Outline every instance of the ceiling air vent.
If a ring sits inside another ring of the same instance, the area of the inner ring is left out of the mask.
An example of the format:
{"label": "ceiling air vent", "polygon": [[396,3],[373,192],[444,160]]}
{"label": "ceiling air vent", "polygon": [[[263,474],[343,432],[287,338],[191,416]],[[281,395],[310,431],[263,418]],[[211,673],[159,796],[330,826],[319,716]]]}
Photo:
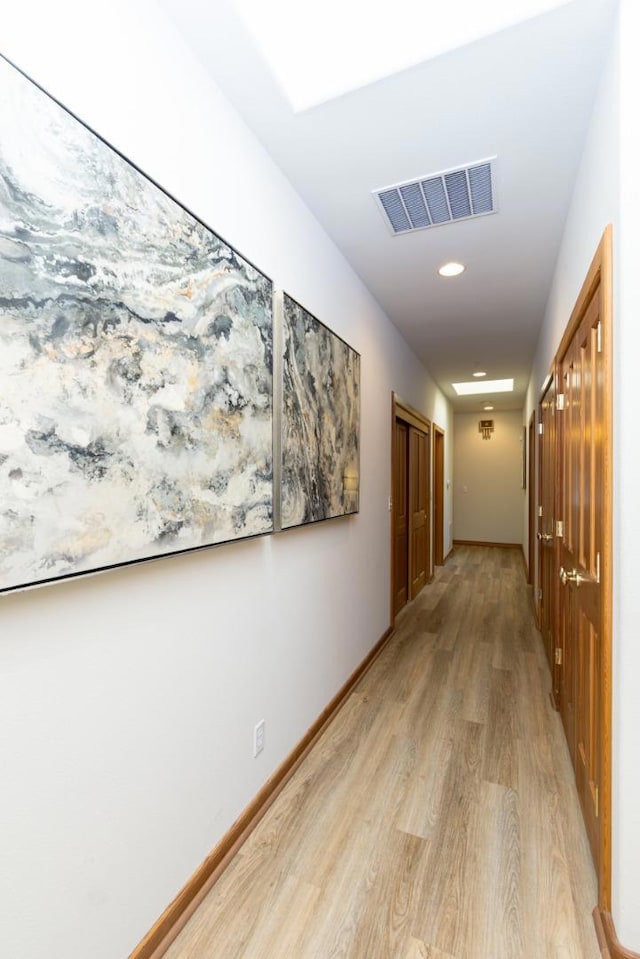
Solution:
{"label": "ceiling air vent", "polygon": [[373,194],[387,223],[394,234],[411,232],[463,219],[467,219],[496,212],[493,183],[493,157],[459,168],[425,176],[418,179],[376,190]]}

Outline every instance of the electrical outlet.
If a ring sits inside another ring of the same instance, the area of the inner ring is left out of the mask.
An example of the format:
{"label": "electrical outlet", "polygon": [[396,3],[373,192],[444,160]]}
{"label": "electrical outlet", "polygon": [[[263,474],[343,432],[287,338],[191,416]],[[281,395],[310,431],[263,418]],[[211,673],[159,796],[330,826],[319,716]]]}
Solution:
{"label": "electrical outlet", "polygon": [[255,759],[264,749],[265,729],[265,721],[261,720],[254,728],[254,748],[253,753]]}

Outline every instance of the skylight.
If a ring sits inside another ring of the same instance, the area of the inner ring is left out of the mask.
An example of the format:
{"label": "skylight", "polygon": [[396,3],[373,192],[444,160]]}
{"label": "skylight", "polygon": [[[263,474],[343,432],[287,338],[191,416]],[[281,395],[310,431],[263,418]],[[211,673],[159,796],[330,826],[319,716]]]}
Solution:
{"label": "skylight", "polygon": [[412,0],[394,0],[392,8],[378,0],[326,0],[316,5],[293,0],[232,0],[295,112],[304,110],[457,48],[575,0],[491,0],[459,0],[454,4],[420,4]]}
{"label": "skylight", "polygon": [[512,377],[511,379],[487,380],[479,381],[477,380],[459,383],[453,383],[452,385],[457,394],[461,396],[478,394],[495,393],[512,392],[514,388],[514,381]]}

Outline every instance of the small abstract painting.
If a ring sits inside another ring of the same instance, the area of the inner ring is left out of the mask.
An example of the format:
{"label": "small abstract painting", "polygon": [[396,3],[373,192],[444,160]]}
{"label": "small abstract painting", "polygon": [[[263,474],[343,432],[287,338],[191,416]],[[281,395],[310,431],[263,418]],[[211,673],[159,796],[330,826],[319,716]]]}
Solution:
{"label": "small abstract painting", "polygon": [[359,508],[359,425],[360,403],[360,355],[288,295],[284,293],[281,304],[282,372],[281,472],[280,523],[282,529],[357,512]]}
{"label": "small abstract painting", "polygon": [[268,532],[273,529],[272,444],[272,283],[199,220],[5,60],[0,58],[0,499],[0,592]]}

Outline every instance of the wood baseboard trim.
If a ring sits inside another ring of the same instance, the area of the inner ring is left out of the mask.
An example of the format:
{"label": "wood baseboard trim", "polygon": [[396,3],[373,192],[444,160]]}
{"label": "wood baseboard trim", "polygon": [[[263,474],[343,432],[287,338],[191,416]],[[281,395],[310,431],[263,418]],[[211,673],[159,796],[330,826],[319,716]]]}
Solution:
{"label": "wood baseboard trim", "polygon": [[357,683],[372,665],[393,634],[394,628],[390,626],[317,718],[291,752],[267,781],[206,859],[202,863],[131,954],[129,959],[160,959],[221,875],[239,849],[267,811],[325,729],[334,718]]}
{"label": "wood baseboard trim", "polygon": [[522,544],[518,543],[492,542],[457,539],[453,539],[453,546],[475,546],[486,547],[509,548],[514,548],[522,551]]}
{"label": "wood baseboard trim", "polygon": [[609,912],[598,906],[593,911],[593,919],[600,949],[603,959],[640,959],[640,953],[627,949],[621,945],[617,937],[612,916]]}

